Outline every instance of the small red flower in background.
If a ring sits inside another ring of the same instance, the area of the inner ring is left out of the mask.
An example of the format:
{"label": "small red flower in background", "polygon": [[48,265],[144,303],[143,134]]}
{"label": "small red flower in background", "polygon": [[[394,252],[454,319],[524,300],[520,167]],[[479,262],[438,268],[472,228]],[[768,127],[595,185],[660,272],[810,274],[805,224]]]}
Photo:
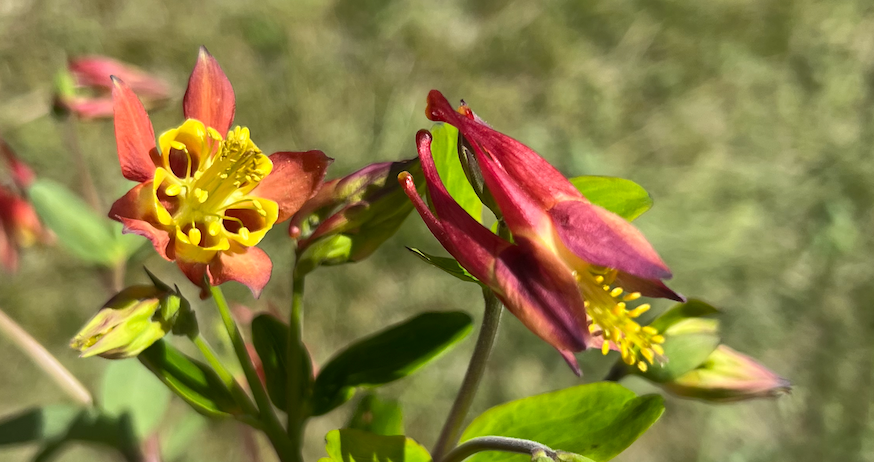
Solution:
{"label": "small red flower in background", "polygon": [[18,267],[19,249],[29,247],[37,243],[48,243],[53,240],[53,236],[41,223],[33,207],[25,195],[26,188],[33,182],[35,175],[29,167],[16,157],[13,151],[4,141],[0,139],[0,152],[5,160],[12,184],[8,185],[0,184],[0,263],[7,272],[15,272]]}
{"label": "small red flower in background", "polygon": [[297,152],[280,152],[267,156],[251,141],[247,127],[230,129],[235,110],[235,97],[230,83],[217,61],[202,47],[183,100],[184,124],[160,134],[156,148],[153,128],[144,108],[130,87],[120,79],[114,77],[112,90],[115,128],[119,159],[124,177],[140,183],[113,204],[108,216],[123,223],[125,231],[147,237],[161,256],[176,263],[188,278],[206,291],[204,277],[212,286],[231,280],[246,284],[257,298],[270,276],[272,264],[265,252],[255,247],[274,224],[288,219],[317,191],[332,160],[319,151]]}
{"label": "small red flower in background", "polygon": [[113,101],[111,95],[113,86],[110,76],[115,76],[125,82],[142,100],[149,109],[153,108],[167,100],[170,93],[169,85],[161,79],[133,66],[107,57],[94,55],[74,58],[69,61],[66,71],[61,73],[58,78],[55,104],[58,109],[68,111],[83,119],[108,118],[113,116]]}

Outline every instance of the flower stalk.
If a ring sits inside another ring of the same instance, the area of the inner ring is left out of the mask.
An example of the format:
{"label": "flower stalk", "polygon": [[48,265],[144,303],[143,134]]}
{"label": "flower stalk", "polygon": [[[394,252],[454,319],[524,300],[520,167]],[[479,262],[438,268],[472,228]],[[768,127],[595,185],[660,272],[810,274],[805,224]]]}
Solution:
{"label": "flower stalk", "polygon": [[265,432],[281,461],[288,462],[296,460],[291,443],[288,439],[274,410],[267,394],[257,374],[237,325],[233,319],[227,302],[219,286],[209,285],[209,291],[213,298],[221,316],[226,329],[232,341],[235,353],[240,363],[249,386],[259,410],[259,416]]}
{"label": "flower stalk", "polygon": [[[448,452],[454,446],[458,439],[461,427],[469,411],[484,373],[485,368],[496,340],[498,329],[503,308],[499,300],[491,290],[483,288],[483,294],[485,306],[482,326],[469,365],[454,403],[432,452],[433,461],[443,462],[446,453],[446,460],[450,460]],[[465,456],[457,460],[462,460]]]}
{"label": "flower stalk", "polygon": [[287,377],[287,433],[293,445],[298,451],[302,450],[302,442],[305,422],[308,417],[309,410],[305,409],[306,397],[309,392],[308,380],[300,380],[296,375],[303,369],[303,356],[296,350],[302,346],[303,298],[304,294],[305,276],[299,275],[294,270],[292,293],[292,301],[289,320],[289,338],[287,344],[287,356],[288,360]]}
{"label": "flower stalk", "polygon": [[472,439],[460,445],[447,454],[443,459],[434,458],[435,461],[444,462],[460,462],[474,454],[486,451],[498,451],[529,455],[533,456],[537,453],[542,451],[549,459],[555,460],[557,456],[556,451],[538,442],[516,438],[496,436],[486,436]]}

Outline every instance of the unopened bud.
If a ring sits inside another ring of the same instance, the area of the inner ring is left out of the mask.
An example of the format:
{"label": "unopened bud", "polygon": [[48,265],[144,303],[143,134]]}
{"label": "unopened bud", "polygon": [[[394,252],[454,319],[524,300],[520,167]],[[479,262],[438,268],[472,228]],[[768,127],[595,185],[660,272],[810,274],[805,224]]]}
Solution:
{"label": "unopened bud", "polygon": [[414,178],[423,179],[418,158],[410,160],[372,164],[345,177],[325,183],[320,191],[292,219],[289,230],[290,236],[298,238],[298,253],[307,260],[311,270],[318,266],[360,261],[372,254],[381,244],[396,232],[413,208],[396,179],[399,173],[406,171],[414,172]]}
{"label": "unopened bud", "polygon": [[89,357],[97,355],[110,359],[120,359],[136,356],[171,331],[183,305],[188,305],[180,295],[154,286],[139,285],[126,288],[110,299],[73,339],[70,346],[82,353],[80,357]]}
{"label": "unopened bud", "polygon": [[753,359],[734,350],[725,345],[719,345],[702,365],[672,381],[663,383],[663,387],[674,394],[682,397],[698,399],[713,402],[726,402],[765,397],[774,397],[787,393],[791,390],[791,383]]}

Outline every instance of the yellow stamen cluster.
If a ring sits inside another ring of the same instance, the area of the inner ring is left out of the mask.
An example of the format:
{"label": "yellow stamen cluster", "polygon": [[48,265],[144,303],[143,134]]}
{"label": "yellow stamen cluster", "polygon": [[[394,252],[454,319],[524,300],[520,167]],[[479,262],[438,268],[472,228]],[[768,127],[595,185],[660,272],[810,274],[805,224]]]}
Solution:
{"label": "yellow stamen cluster", "polygon": [[176,248],[187,260],[208,261],[216,252],[229,249],[233,240],[248,247],[257,244],[276,221],[279,207],[275,202],[251,195],[252,190],[272,171],[272,161],[251,141],[248,128],[235,127],[224,138],[215,130],[194,119],[189,119],[181,126],[160,135],[161,160],[154,179],[154,199],[159,222],[169,228],[175,228]]}
{"label": "yellow stamen cluster", "polygon": [[586,311],[592,322],[589,326],[590,334],[599,335],[603,337],[602,353],[606,355],[609,351],[612,343],[618,348],[624,363],[631,365],[635,365],[642,371],[646,371],[648,367],[647,363],[652,364],[665,353],[661,345],[665,339],[656,329],[649,326],[641,326],[634,320],[650,309],[650,304],[642,304],[630,309],[626,303],[637,300],[642,295],[638,292],[624,293],[624,288],[610,285],[616,274],[599,275],[587,272],[577,276],[585,301]]}

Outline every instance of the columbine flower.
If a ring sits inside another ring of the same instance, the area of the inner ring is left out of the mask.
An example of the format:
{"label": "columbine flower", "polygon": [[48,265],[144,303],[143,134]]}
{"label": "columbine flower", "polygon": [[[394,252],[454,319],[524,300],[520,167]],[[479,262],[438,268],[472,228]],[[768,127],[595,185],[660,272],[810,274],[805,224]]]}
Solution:
{"label": "columbine flower", "polygon": [[124,81],[145,102],[147,107],[152,108],[165,101],[169,95],[169,86],[162,80],[134,66],[103,56],[85,56],[69,60],[67,68],[56,77],[56,87],[55,105],[57,109],[71,112],[84,119],[104,118],[113,116],[113,104],[111,93],[113,86],[110,76],[113,75]]}
{"label": "columbine flower", "polygon": [[246,284],[257,298],[269,278],[272,265],[266,253],[255,247],[274,224],[288,219],[317,189],[331,160],[320,151],[296,152],[279,152],[267,157],[254,143],[247,128],[230,128],[235,108],[233,89],[217,61],[202,47],[183,100],[183,111],[187,120],[181,125],[160,135],[156,149],[151,123],[142,105],[130,88],[120,79],[114,78],[113,97],[118,154],[124,176],[140,183],[112,206],[109,216],[124,224],[125,231],[147,237],[161,256],[176,263],[191,281],[205,289],[204,276],[213,286],[231,280]]}
{"label": "columbine flower", "polygon": [[628,306],[643,295],[683,300],[659,280],[671,277],[669,270],[639,231],[620,217],[587,201],[565,177],[528,147],[488,127],[465,106],[457,113],[438,91],[429,93],[427,116],[433,120],[445,122],[457,127],[472,149],[486,185],[513,236],[512,244],[492,234],[464,212],[445,192],[430,158],[430,136],[425,132],[419,135],[419,153],[436,216],[432,214],[416,195],[407,191],[431,230],[444,246],[465,268],[495,291],[506,307],[534,332],[554,346],[578,373],[572,353],[590,347],[600,347],[605,354],[611,349],[618,350],[625,362],[644,370],[665,352],[660,344],[665,340],[654,328],[640,326],[634,319],[649,309],[649,305]]}
{"label": "columbine flower", "polygon": [[9,272],[16,272],[18,265],[18,257],[19,249],[29,247],[37,243],[49,243],[52,239],[52,235],[41,223],[33,207],[25,195],[26,188],[34,181],[34,174],[27,165],[17,158],[11,148],[4,141],[0,139],[0,153],[5,158],[12,184],[8,186],[0,185],[0,265]]}

